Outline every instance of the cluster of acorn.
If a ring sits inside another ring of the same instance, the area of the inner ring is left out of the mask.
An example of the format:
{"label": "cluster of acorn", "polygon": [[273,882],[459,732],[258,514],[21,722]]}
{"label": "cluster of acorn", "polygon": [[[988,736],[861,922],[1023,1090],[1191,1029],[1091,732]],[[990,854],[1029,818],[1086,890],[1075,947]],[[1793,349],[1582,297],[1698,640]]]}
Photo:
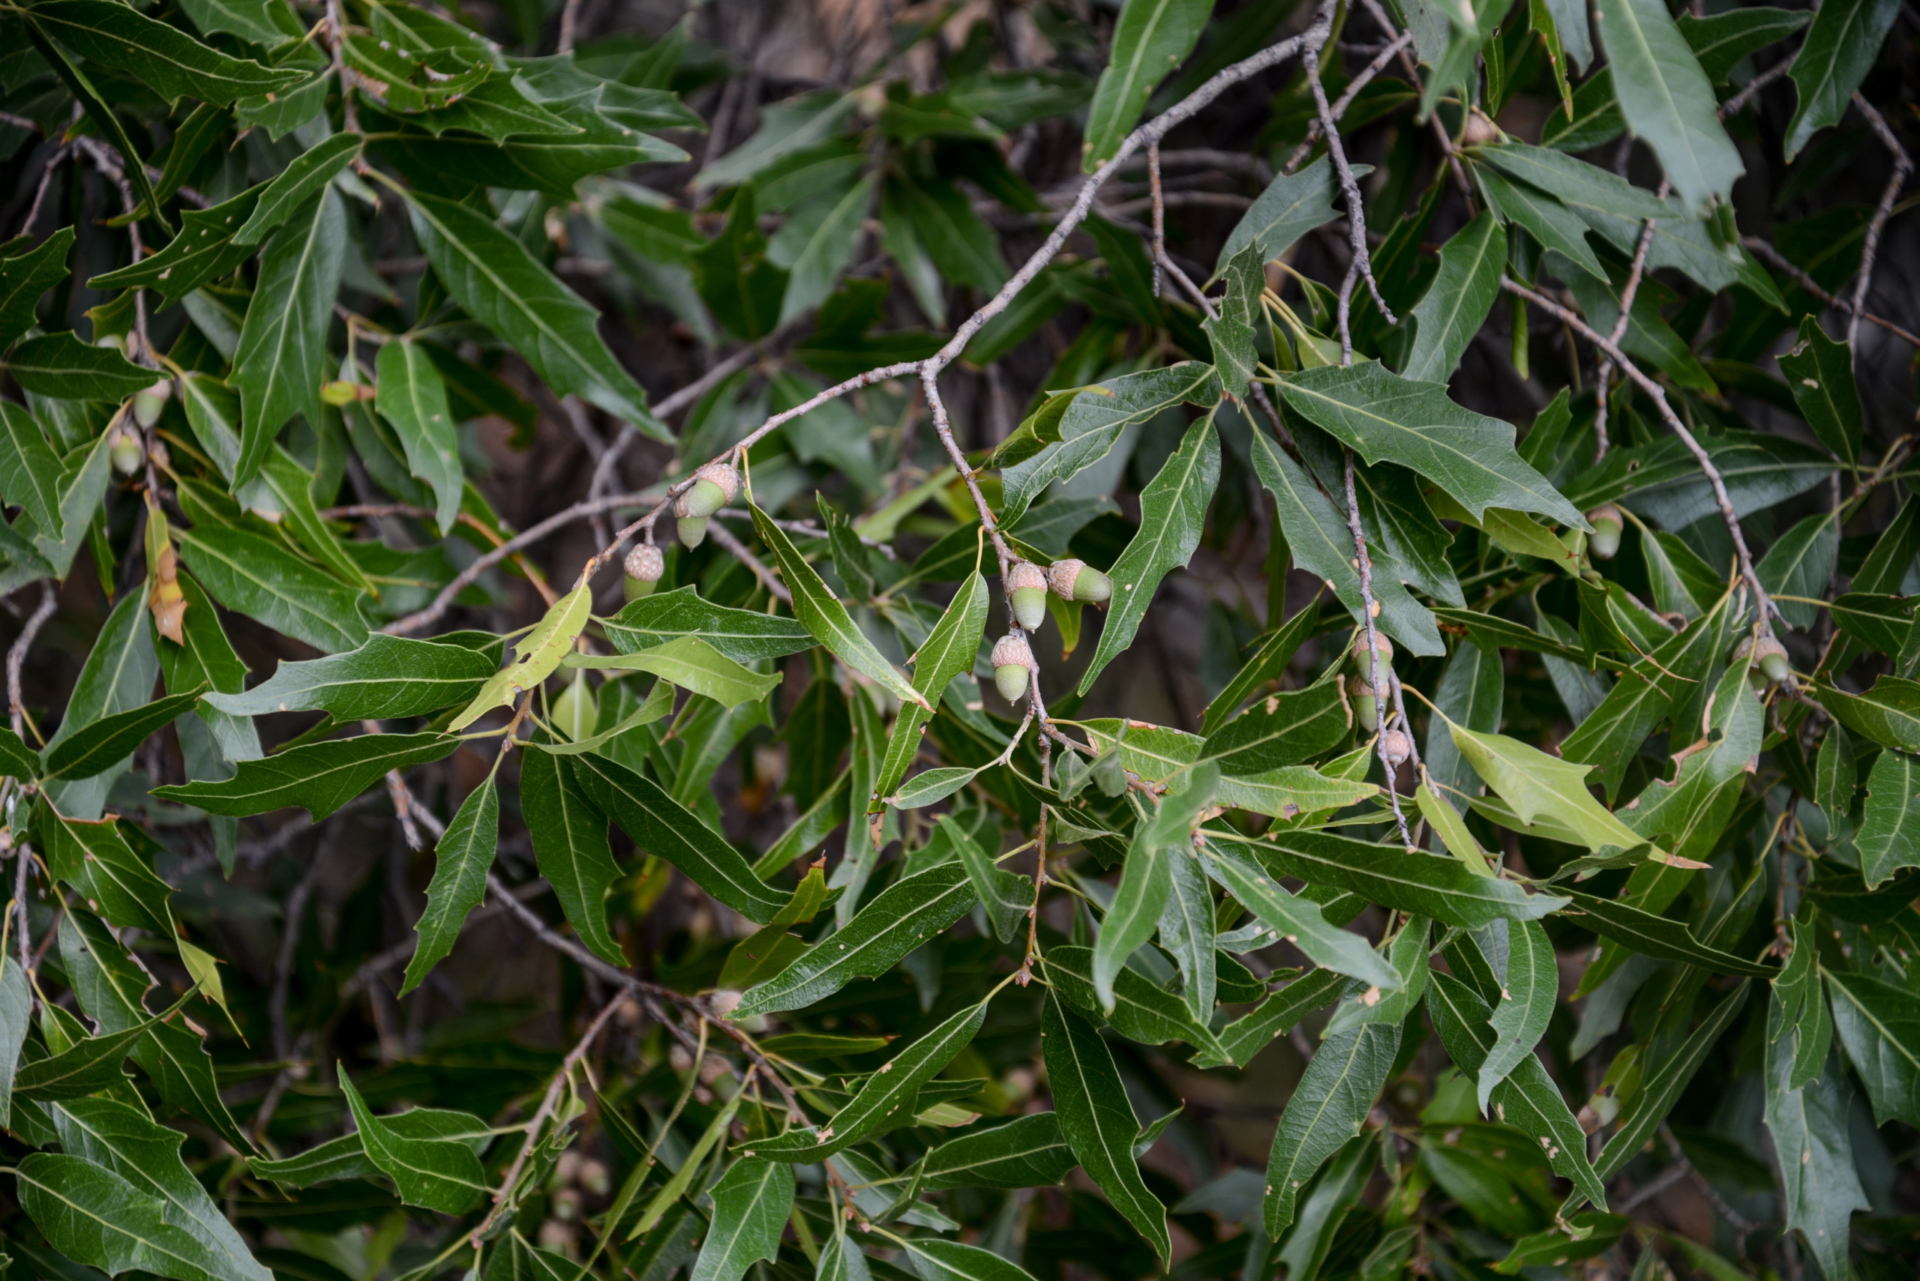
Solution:
{"label": "cluster of acorn", "polygon": [[157,423],[172,392],[171,380],[163,378],[133,396],[124,411],[117,416],[108,445],[111,464],[120,476],[132,476],[144,466],[147,456],[143,433]]}
{"label": "cluster of acorn", "polygon": [[[1355,714],[1365,732],[1372,733],[1380,729],[1382,702],[1391,697],[1393,646],[1384,635],[1376,635],[1382,684],[1376,688],[1370,678],[1374,665],[1374,652],[1366,630],[1356,632],[1351,648],[1351,654],[1357,673],[1348,679],[1348,692]],[[1398,729],[1387,729],[1382,740],[1382,753],[1390,764],[1397,766],[1411,755],[1411,746],[1405,734]]]}
{"label": "cluster of acorn", "polygon": [[1078,559],[1068,558],[1053,562],[1045,571],[1028,561],[1014,562],[1006,577],[1012,611],[1018,629],[999,639],[990,655],[998,691],[1008,702],[1017,702],[1025,695],[1029,678],[1038,668],[1025,634],[1037,631],[1045,622],[1048,590],[1066,601],[1100,605],[1111,599],[1113,587],[1110,576]]}
{"label": "cluster of acorn", "polygon": [[[732,502],[739,492],[739,475],[730,463],[716,462],[703,465],[695,473],[694,483],[675,498],[673,508],[679,540],[688,548],[698,547],[706,538],[709,518]],[[658,547],[649,542],[635,545],[624,562],[626,599],[633,600],[650,595],[664,574],[664,558]]]}
{"label": "cluster of acorn", "polygon": [[[1780,641],[1769,633],[1756,639],[1752,636],[1744,637],[1734,653],[1734,661],[1748,664],[1750,683],[1756,691],[1762,691],[1770,684],[1781,684],[1790,677],[1790,657]],[[1586,550],[1596,559],[1609,559],[1618,552],[1624,519],[1614,504],[1604,504],[1586,513],[1586,518],[1593,531],[1587,538]]]}

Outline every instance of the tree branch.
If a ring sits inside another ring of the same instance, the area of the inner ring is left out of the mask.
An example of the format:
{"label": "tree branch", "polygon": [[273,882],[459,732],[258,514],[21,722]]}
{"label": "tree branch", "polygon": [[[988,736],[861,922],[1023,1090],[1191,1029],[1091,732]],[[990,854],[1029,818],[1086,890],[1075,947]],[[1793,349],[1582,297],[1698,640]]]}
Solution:
{"label": "tree branch", "polygon": [[1846,338],[1856,364],[1859,359],[1856,344],[1858,331],[1865,308],[1879,243],[1899,193],[1913,169],[1913,161],[1882,116],[1857,90],[1853,96],[1853,103],[1865,117],[1893,158],[1893,169],[1867,230],[1851,302]]}
{"label": "tree branch", "polygon": [[1669,427],[1693,455],[1709,481],[1737,552],[1740,574],[1756,597],[1761,634],[1771,635],[1771,618],[1782,615],[1757,577],[1738,518],[1723,479],[1709,455],[1669,404],[1663,387],[1628,360],[1612,340],[1592,329],[1576,312],[1503,275],[1501,288],[1550,313],[1601,349],[1650,398]]}

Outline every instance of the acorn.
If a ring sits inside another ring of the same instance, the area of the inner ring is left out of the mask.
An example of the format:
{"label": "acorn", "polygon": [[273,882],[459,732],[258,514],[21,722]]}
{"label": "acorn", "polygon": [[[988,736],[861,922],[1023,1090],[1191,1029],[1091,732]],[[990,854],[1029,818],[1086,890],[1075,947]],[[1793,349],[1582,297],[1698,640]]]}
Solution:
{"label": "acorn", "polygon": [[664,557],[659,548],[651,543],[640,543],[631,548],[624,562],[624,580],[625,598],[630,601],[651,595],[664,573]]}
{"label": "acorn", "polygon": [[1027,638],[1017,633],[1010,633],[997,641],[992,651],[990,660],[994,670],[996,689],[1010,703],[1020,700],[1025,695],[1029,680],[1038,668]]}
{"label": "acorn", "polygon": [[571,741],[577,742],[591,735],[598,718],[597,700],[591,687],[586,681],[584,671],[579,671],[555,701],[552,710],[554,726]]}
{"label": "acorn", "polygon": [[1110,576],[1078,559],[1068,558],[1054,562],[1048,569],[1046,577],[1049,587],[1062,599],[1093,604],[1103,604],[1111,598],[1113,586]]}
{"label": "acorn", "polygon": [[1029,632],[1037,631],[1044,623],[1046,616],[1047,575],[1037,566],[1027,561],[1015,561],[1009,571],[1006,580],[1010,595],[1012,611],[1019,626]]}
{"label": "acorn", "polygon": [[[1351,650],[1355,666],[1363,676],[1371,678],[1373,674],[1373,651],[1365,628],[1356,633]],[[1392,666],[1394,655],[1394,647],[1386,635],[1376,632],[1380,665],[1383,673]]]}
{"label": "acorn", "polygon": [[111,465],[116,472],[123,476],[132,476],[141,469],[146,459],[145,449],[139,432],[132,427],[123,425],[117,429],[109,446]]}
{"label": "acorn", "polygon": [[1379,727],[1379,700],[1377,690],[1362,676],[1349,677],[1348,690],[1357,718],[1364,731],[1370,733]]}
{"label": "acorn", "polygon": [[137,424],[144,429],[150,428],[157,422],[172,391],[171,379],[161,379],[148,388],[135,394],[132,400],[132,413]]}
{"label": "acorn", "polygon": [[1594,558],[1603,560],[1610,559],[1617,553],[1624,524],[1622,515],[1617,507],[1610,503],[1598,506],[1585,514],[1587,522],[1593,528],[1587,542],[1587,549]]}
{"label": "acorn", "polygon": [[677,497],[674,504],[678,535],[683,543],[690,548],[698,546],[704,541],[708,518],[735,499],[739,488],[737,471],[729,464],[716,462],[703,465],[696,471],[694,484]]}
{"label": "acorn", "polygon": [[1771,635],[1761,637],[1754,645],[1753,654],[1759,668],[1769,681],[1777,684],[1786,680],[1790,670],[1789,657],[1783,645]]}
{"label": "acorn", "polygon": [[1396,768],[1411,756],[1411,746],[1405,734],[1398,730],[1388,730],[1383,737],[1381,746],[1382,754],[1389,765]]}

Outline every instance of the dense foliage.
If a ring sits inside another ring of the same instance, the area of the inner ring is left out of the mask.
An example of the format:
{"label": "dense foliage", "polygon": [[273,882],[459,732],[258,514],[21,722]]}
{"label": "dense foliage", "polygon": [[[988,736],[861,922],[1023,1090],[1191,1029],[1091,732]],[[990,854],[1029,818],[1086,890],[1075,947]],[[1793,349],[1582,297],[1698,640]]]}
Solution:
{"label": "dense foliage", "polygon": [[1917,245],[1909,218],[1920,22],[1896,0],[1824,0],[1817,10],[1635,0],[1176,0],[657,5],[268,0],[36,0],[0,7],[0,151],[9,176],[0,259],[0,585],[8,595],[0,1025],[0,1274],[56,1281],[132,1273],[181,1281],[744,1281],[1673,1276],[1912,1277],[1920,1251],[1920,497],[1911,462]]}

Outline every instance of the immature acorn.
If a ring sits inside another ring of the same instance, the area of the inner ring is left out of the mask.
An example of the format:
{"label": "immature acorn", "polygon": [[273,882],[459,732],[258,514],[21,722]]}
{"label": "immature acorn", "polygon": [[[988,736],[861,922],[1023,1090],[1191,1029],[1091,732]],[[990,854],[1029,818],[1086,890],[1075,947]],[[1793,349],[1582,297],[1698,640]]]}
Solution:
{"label": "immature acorn", "polygon": [[116,429],[109,447],[110,458],[113,469],[122,476],[131,476],[140,470],[147,458],[140,433],[132,427],[124,424]]}
{"label": "immature acorn", "polygon": [[135,394],[132,400],[132,412],[135,420],[142,429],[151,428],[158,420],[172,391],[171,379],[160,379],[148,388]]}
{"label": "immature acorn", "polygon": [[651,595],[664,573],[664,558],[660,548],[650,543],[640,543],[632,548],[624,561],[624,580],[625,598],[630,601]]}
{"label": "immature acorn", "polygon": [[1047,583],[1056,594],[1066,600],[1102,605],[1112,597],[1113,584],[1108,575],[1078,559],[1069,558],[1054,562],[1047,570]]}
{"label": "immature acorn", "polygon": [[674,505],[678,535],[683,544],[690,548],[699,546],[705,539],[708,518],[734,500],[739,490],[738,474],[730,464],[717,462],[704,465],[696,471],[694,484],[676,498]]}
{"label": "immature acorn", "polygon": [[1030,646],[1024,635],[1010,633],[996,642],[991,654],[991,662],[994,668],[996,689],[1007,702],[1016,702],[1025,695],[1029,679],[1037,672],[1037,665]]}
{"label": "immature acorn", "polygon": [[1037,631],[1044,623],[1046,616],[1047,575],[1037,566],[1027,561],[1015,561],[1007,576],[1013,614],[1020,627],[1029,632]]}
{"label": "immature acorn", "polygon": [[1753,646],[1753,655],[1758,667],[1769,681],[1777,684],[1786,680],[1790,670],[1789,656],[1784,646],[1773,635],[1762,636]]}
{"label": "immature acorn", "polygon": [[1618,508],[1611,504],[1603,504],[1587,512],[1585,516],[1592,529],[1587,541],[1587,549],[1593,558],[1604,560],[1610,559],[1617,553],[1623,528],[1623,518]]}
{"label": "immature acorn", "polygon": [[1364,676],[1349,677],[1348,690],[1358,720],[1363,730],[1370,733],[1376,730],[1379,724],[1379,694]]}
{"label": "immature acorn", "polygon": [[[1373,676],[1373,650],[1364,627],[1356,635],[1351,648],[1352,657],[1357,669],[1365,679]],[[1376,631],[1379,659],[1383,673],[1392,666],[1395,648],[1386,636]]]}

